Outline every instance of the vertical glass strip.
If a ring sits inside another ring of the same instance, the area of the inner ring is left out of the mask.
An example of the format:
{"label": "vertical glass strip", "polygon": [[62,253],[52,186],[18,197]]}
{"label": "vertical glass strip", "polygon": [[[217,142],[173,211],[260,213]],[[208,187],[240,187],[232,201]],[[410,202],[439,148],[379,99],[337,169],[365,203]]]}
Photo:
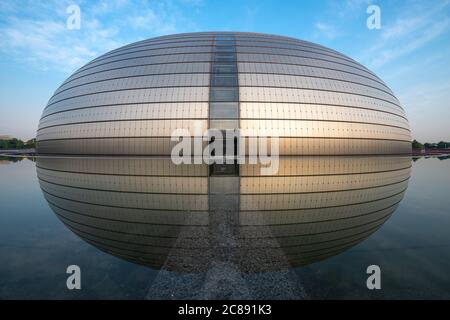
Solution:
{"label": "vertical glass strip", "polygon": [[[210,174],[231,175],[238,175],[239,168],[237,164],[237,145],[238,141],[234,138],[231,144],[226,141],[227,132],[231,130],[233,134],[227,135],[230,137],[235,137],[236,133],[239,128],[239,94],[237,64],[236,41],[234,35],[230,34],[216,34],[213,41],[210,81],[209,110],[209,129],[221,130],[224,139],[223,148],[223,155],[234,155],[235,159],[234,164],[214,165],[210,166]],[[233,150],[227,150],[227,145],[232,147]]]}

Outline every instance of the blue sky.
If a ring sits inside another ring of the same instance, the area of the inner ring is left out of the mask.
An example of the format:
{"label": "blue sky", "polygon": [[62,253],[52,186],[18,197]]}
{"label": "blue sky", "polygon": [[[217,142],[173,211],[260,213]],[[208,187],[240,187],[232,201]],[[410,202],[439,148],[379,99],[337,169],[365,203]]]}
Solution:
{"label": "blue sky", "polygon": [[[389,85],[400,100],[409,118],[414,138],[424,141],[450,140],[450,1],[377,1],[355,0],[303,1],[188,0],[171,1],[167,0],[151,1],[113,0],[109,1],[21,0],[1,0],[0,5],[0,135],[9,134],[23,139],[34,137],[42,110],[56,88],[75,70],[92,59],[110,50],[135,41],[166,34],[200,31],[223,30],[261,32],[290,36],[322,44],[350,56],[371,69]],[[366,26],[367,15],[366,10],[369,4],[377,4],[381,10],[381,30],[369,30]],[[81,29],[69,30],[66,26],[67,17],[66,8],[72,4],[78,4],[81,10]]]}

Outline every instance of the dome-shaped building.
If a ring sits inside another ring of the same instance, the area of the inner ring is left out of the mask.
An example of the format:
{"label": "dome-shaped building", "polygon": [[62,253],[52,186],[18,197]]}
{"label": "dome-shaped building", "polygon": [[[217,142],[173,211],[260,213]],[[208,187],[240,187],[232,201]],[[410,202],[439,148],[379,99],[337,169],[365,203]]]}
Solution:
{"label": "dome-shaped building", "polygon": [[225,130],[240,130],[257,135],[279,136],[280,155],[396,154],[410,153],[410,130],[405,114],[394,94],[374,73],[345,55],[319,45],[287,37],[262,34],[230,32],[207,32],[164,36],[134,43],[109,52],[85,65],[68,78],[54,93],[43,112],[37,134],[38,154],[154,155],[169,155],[176,142],[170,139],[175,129],[184,128],[193,133],[198,126],[203,131],[211,128]]}

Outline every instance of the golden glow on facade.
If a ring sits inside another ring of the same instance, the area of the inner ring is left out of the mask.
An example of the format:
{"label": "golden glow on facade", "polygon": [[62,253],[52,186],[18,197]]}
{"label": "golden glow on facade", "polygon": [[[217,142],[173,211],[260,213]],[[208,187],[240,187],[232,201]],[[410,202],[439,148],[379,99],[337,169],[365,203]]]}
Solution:
{"label": "golden glow on facade", "polygon": [[58,88],[43,112],[37,135],[38,153],[61,154],[156,155],[169,155],[174,143],[169,138],[176,128],[185,128],[191,131],[197,122],[203,128],[240,129],[280,136],[280,154],[293,155],[388,154],[409,153],[411,137],[408,122],[399,102],[390,89],[374,74],[362,65],[336,51],[308,42],[286,37],[251,33],[192,33],[159,37],[131,44],[107,53],[79,69]]}

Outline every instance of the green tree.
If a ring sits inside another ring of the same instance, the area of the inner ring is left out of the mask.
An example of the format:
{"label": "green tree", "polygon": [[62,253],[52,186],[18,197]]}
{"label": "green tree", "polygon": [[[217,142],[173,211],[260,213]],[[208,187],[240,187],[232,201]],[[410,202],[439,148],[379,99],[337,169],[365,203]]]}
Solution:
{"label": "green tree", "polygon": [[449,147],[450,147],[450,143],[448,142],[441,141],[437,144],[437,148],[441,149],[445,149]]}
{"label": "green tree", "polygon": [[0,149],[24,149],[35,148],[36,144],[36,139],[34,138],[24,142],[22,140],[15,138],[11,139],[5,140],[0,140]]}
{"label": "green tree", "polygon": [[24,148],[28,149],[31,148],[35,148],[36,146],[36,139],[34,138],[32,139],[31,139],[25,142],[27,143],[24,144]]}
{"label": "green tree", "polygon": [[24,146],[24,142],[22,140],[18,139],[17,140],[16,145],[16,149],[23,149]]}
{"label": "green tree", "polygon": [[423,149],[424,147],[424,145],[416,140],[413,140],[412,143],[412,148],[415,149]]}

